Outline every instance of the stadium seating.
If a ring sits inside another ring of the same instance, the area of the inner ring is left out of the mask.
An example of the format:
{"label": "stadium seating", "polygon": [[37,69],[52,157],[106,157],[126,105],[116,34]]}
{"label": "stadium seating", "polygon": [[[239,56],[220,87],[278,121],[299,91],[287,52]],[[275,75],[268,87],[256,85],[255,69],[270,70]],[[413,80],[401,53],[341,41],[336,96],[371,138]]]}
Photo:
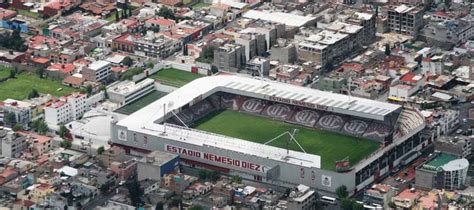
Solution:
{"label": "stadium seating", "polygon": [[262,100],[253,98],[248,98],[244,100],[239,110],[242,111],[254,114],[259,114],[263,111],[266,106],[267,103]]}
{"label": "stadium seating", "polygon": [[263,115],[272,118],[274,118],[286,121],[290,119],[294,111],[294,109],[292,106],[284,104],[276,103],[274,103],[272,104],[267,105],[261,113]]}
{"label": "stadium seating", "polygon": [[402,111],[395,127],[396,127],[396,131],[394,135],[395,138],[400,138],[408,134],[412,131],[421,126],[424,124],[424,118],[419,113],[414,110],[413,110],[406,109]]}
{"label": "stadium seating", "polygon": [[385,137],[389,135],[392,130],[391,127],[383,122],[379,121],[372,121],[364,133],[363,136],[364,137],[371,139],[382,141],[383,141]]}
{"label": "stadium seating", "polygon": [[343,127],[342,132],[343,132],[350,135],[357,136],[361,136],[367,129],[369,125],[369,122],[366,121],[361,119],[351,118],[350,120],[346,121],[346,122]]}
{"label": "stadium seating", "polygon": [[315,126],[326,130],[336,131],[340,131],[343,126],[348,119],[348,117],[346,116],[330,113],[326,113],[325,115],[321,116]]}
{"label": "stadium seating", "polygon": [[317,111],[305,109],[296,108],[293,115],[290,119],[289,122],[302,125],[304,126],[313,127],[318,120],[322,113],[321,113]]}
{"label": "stadium seating", "polygon": [[207,99],[203,99],[205,100],[202,100],[190,107],[190,110],[193,112],[194,116],[194,120],[197,120],[217,110]]}

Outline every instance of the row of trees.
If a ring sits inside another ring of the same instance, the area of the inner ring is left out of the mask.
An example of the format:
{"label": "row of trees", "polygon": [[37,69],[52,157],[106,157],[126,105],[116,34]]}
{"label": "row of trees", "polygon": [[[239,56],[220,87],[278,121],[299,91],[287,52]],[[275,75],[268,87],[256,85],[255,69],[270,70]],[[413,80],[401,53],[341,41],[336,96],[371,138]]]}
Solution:
{"label": "row of trees", "polygon": [[356,200],[349,197],[348,198],[349,194],[345,185],[342,185],[336,189],[336,193],[338,197],[341,201],[341,208],[345,210],[363,210],[364,208],[365,207],[361,204],[356,202]]}

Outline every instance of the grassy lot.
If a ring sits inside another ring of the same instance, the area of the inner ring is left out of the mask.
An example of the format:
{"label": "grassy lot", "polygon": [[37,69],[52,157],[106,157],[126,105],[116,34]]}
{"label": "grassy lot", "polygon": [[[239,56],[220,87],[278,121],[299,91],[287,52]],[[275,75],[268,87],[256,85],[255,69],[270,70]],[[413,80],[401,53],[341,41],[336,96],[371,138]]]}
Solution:
{"label": "grassy lot", "polygon": [[42,19],[42,18],[41,14],[29,11],[30,10],[18,10],[18,14],[32,18],[37,19]]}
{"label": "grassy lot", "polygon": [[[32,89],[36,89],[39,93],[50,94],[56,96],[61,96],[66,95],[77,90],[73,88],[62,85],[61,80],[56,80],[47,78],[41,79],[35,74],[29,73],[22,73],[17,75],[15,79],[10,79],[4,82],[0,82],[0,101],[10,98],[20,100],[27,98]],[[58,91],[59,88],[62,88],[62,90]]]}
{"label": "grassy lot", "polygon": [[[245,113],[226,110],[208,116],[196,122],[195,128],[205,131],[216,133],[259,143],[263,143],[274,138],[282,133],[298,127],[299,132],[296,138],[303,148],[309,153],[321,156],[321,168],[328,170],[335,170],[335,161],[341,160],[348,156],[352,166],[379,148],[379,143],[374,141],[353,137],[327,131],[311,129],[304,127],[291,124]],[[269,145],[282,148],[286,148],[286,137],[274,141]],[[294,142],[289,145],[291,150],[301,151]]]}
{"label": "grassy lot", "polygon": [[162,83],[163,84],[172,86],[176,87],[180,87],[196,79],[205,76],[203,75],[189,72],[176,69],[172,68],[167,68],[169,69],[163,69],[159,71],[155,74],[150,77],[154,79],[155,79]]}
{"label": "grassy lot", "polygon": [[5,78],[10,76],[10,70],[12,69],[4,67],[0,67],[0,79]]}
{"label": "grassy lot", "polygon": [[135,101],[115,111],[122,114],[129,115],[148,105],[153,102],[166,95],[167,93],[162,92],[158,91],[154,91]]}
{"label": "grassy lot", "polygon": [[193,10],[200,9],[204,7],[207,7],[211,5],[206,3],[200,2],[192,5],[191,6],[191,7]]}

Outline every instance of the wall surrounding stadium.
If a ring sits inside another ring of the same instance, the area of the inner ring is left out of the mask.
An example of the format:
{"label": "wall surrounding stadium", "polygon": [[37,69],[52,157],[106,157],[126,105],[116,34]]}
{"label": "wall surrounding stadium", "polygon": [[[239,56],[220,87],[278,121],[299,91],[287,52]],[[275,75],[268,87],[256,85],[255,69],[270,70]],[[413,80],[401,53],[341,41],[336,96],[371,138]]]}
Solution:
{"label": "wall surrounding stadium", "polygon": [[[339,186],[346,185],[349,191],[355,191],[355,172],[339,173],[311,167],[305,167],[281,161],[274,160],[269,158],[263,158],[243,153],[206,145],[203,146],[191,144],[184,141],[177,141],[168,139],[157,131],[155,136],[131,131],[124,127],[114,124],[112,127],[112,137],[113,143],[130,147],[143,149],[150,151],[156,150],[169,152],[179,154],[181,158],[230,169],[232,174],[237,174],[248,175],[260,178],[264,182],[295,184],[304,184],[322,190],[334,193]],[[276,175],[277,179],[271,179]]]}

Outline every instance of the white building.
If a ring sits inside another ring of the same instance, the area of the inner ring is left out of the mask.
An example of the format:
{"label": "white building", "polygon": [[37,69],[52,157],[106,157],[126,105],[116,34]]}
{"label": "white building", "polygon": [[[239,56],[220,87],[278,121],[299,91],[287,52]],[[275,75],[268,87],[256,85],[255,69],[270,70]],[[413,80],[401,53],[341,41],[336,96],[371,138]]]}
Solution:
{"label": "white building", "polygon": [[0,130],[1,152],[1,156],[5,157],[16,158],[20,156],[22,151],[26,149],[28,145],[27,141],[25,136],[21,136],[17,134],[13,131],[9,129],[2,129]]}
{"label": "white building", "polygon": [[137,83],[129,80],[122,81],[111,86],[107,88],[107,91],[109,96],[109,100],[113,102],[117,103],[121,106],[126,105],[134,101],[155,90],[154,81],[155,80],[147,78]]}
{"label": "white building", "polygon": [[86,94],[78,93],[73,93],[73,94],[59,98],[59,100],[55,102],[44,108],[45,112],[45,121],[49,124],[57,125],[64,124],[77,119],[81,117],[88,109],[87,96]]}
{"label": "white building", "polygon": [[98,61],[96,61],[90,64],[85,68],[84,68],[82,72],[83,78],[84,78],[89,81],[92,81],[97,82],[102,81],[108,79],[111,74],[111,66],[112,66],[110,62],[102,60]]}
{"label": "white building", "polygon": [[[4,102],[3,109],[5,114],[5,118],[8,113],[15,115],[14,116],[14,122],[7,122],[10,123],[14,123],[10,126],[12,126],[15,124],[20,124],[27,128],[29,123],[32,121],[34,105],[30,104],[31,103],[16,100],[12,99],[6,99]],[[3,119],[6,120],[8,119]]]}

